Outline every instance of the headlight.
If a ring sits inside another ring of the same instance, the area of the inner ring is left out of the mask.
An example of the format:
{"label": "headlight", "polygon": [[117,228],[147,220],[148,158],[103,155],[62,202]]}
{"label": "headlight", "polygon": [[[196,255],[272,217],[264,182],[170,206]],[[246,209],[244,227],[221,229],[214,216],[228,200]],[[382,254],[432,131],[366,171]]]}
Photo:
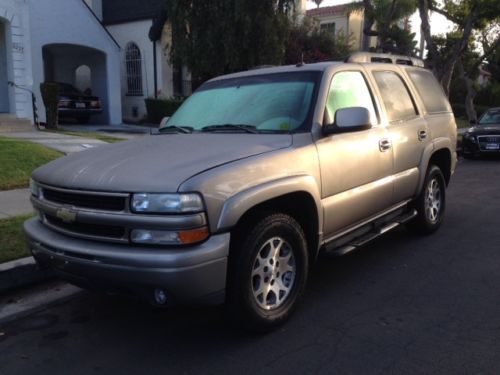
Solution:
{"label": "headlight", "polygon": [[158,194],[141,193],[132,195],[131,204],[131,211],[139,213],[187,213],[204,211],[203,202],[201,198],[198,194]]}
{"label": "headlight", "polygon": [[32,179],[30,177],[29,186],[30,190],[32,195],[36,197],[39,197],[40,193],[40,189],[38,184]]}
{"label": "headlight", "polygon": [[465,138],[473,142],[475,141],[475,136],[473,134],[469,133],[465,133],[464,138]]}

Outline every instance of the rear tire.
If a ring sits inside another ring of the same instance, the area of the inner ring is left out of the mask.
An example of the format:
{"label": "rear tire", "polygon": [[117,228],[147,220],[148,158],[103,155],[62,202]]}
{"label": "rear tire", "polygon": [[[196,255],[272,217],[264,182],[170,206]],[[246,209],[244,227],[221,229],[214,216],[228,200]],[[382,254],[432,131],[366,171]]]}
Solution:
{"label": "rear tire", "polygon": [[232,247],[229,262],[229,267],[227,295],[227,303],[231,317],[237,323],[250,330],[263,332],[272,330],[285,322],[291,315],[304,291],[307,279],[308,269],[308,255],[306,239],[302,229],[295,219],[287,215],[277,213],[268,215],[257,221],[252,230],[236,237]]}
{"label": "rear tire", "polygon": [[434,165],[430,165],[426,173],[423,188],[418,198],[414,203],[414,207],[417,211],[417,216],[406,226],[411,230],[420,234],[433,234],[439,227],[443,220],[446,203],[446,186],[444,177],[440,168]]}

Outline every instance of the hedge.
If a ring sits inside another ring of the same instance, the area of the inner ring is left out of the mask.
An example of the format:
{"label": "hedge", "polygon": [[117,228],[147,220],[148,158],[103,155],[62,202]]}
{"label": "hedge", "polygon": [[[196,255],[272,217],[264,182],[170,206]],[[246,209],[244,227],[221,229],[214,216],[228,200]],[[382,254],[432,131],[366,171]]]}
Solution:
{"label": "hedge", "polygon": [[147,112],[148,121],[152,123],[159,124],[164,117],[171,116],[173,115],[183,102],[183,100],[173,99],[162,99],[147,98],[145,101]]}
{"label": "hedge", "polygon": [[46,127],[52,129],[58,129],[58,111],[59,93],[60,89],[57,83],[44,82],[40,84],[40,90],[41,94],[46,110]]}
{"label": "hedge", "polygon": [[[455,103],[451,104],[455,117],[462,117],[467,118],[467,115],[465,105],[461,103]],[[478,117],[482,115],[486,110],[490,108],[489,106],[479,105],[474,105]]]}

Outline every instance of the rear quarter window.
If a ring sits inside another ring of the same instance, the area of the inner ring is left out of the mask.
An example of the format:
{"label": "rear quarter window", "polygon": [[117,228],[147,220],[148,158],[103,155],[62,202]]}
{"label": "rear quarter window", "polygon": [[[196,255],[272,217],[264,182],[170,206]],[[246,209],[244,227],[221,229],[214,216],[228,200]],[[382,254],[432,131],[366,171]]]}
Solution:
{"label": "rear quarter window", "polygon": [[451,112],[451,107],[442,89],[442,88],[436,80],[431,72],[423,70],[415,70],[406,70],[409,76],[423,102],[427,112],[433,114],[431,113]]}
{"label": "rear quarter window", "polygon": [[408,89],[400,76],[394,72],[390,71],[375,71],[373,75],[381,93],[389,121],[398,121],[410,119],[417,116],[417,110]]}

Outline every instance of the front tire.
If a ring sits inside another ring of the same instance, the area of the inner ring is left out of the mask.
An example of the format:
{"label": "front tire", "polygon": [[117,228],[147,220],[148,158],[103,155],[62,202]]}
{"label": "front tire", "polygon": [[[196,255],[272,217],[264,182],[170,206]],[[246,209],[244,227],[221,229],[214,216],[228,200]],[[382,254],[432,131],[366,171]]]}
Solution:
{"label": "front tire", "polygon": [[427,170],[422,191],[415,202],[415,208],[417,211],[417,217],[408,224],[409,229],[421,234],[433,234],[439,227],[443,220],[446,203],[446,186],[444,177],[440,168],[432,164]]}
{"label": "front tire", "polygon": [[293,312],[305,288],[309,266],[307,245],[304,233],[297,221],[288,215],[280,214],[270,214],[257,222],[253,229],[245,234],[237,236],[231,250],[229,265],[228,292],[228,306],[232,318],[249,329],[256,331],[269,331],[284,323]]}

